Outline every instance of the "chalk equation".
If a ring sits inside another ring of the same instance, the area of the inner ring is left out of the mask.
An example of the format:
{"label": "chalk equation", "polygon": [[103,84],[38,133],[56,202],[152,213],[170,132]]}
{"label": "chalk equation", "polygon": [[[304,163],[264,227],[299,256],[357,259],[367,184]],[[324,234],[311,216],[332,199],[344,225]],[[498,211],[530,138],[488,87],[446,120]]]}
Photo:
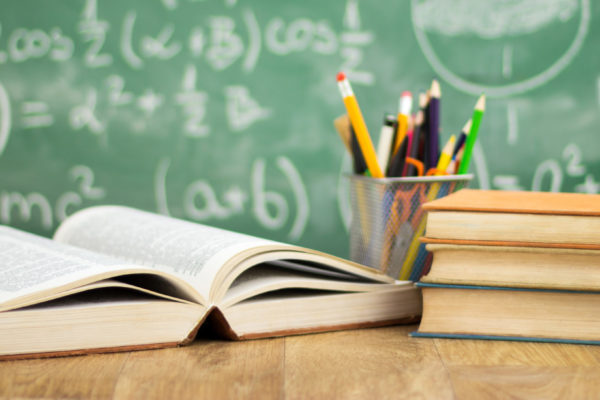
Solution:
{"label": "chalk equation", "polygon": [[[78,11],[23,25],[0,15],[0,67],[10,72],[24,68],[45,68],[55,77],[27,82],[13,79],[10,74],[0,74],[0,159],[12,140],[34,143],[49,140],[79,141],[96,144],[99,153],[108,152],[123,136],[143,140],[194,141],[214,147],[215,137],[228,137],[227,141],[235,141],[251,132],[256,136],[282,118],[281,102],[266,95],[254,74],[260,74],[261,63],[288,59],[291,66],[297,56],[323,58],[332,64],[333,71],[344,69],[357,85],[376,85],[375,74],[366,67],[364,51],[376,41],[375,33],[362,25],[358,0],[348,0],[335,20],[310,13],[306,15],[266,15],[255,11],[252,6],[226,1],[215,10],[181,22],[185,7],[198,7],[193,1],[164,0],[149,6],[137,4],[123,5],[122,12],[114,13],[109,5],[93,0],[82,0]],[[186,184],[167,192],[171,154],[165,150],[154,170],[153,191],[157,211],[170,215],[170,202],[178,200],[179,217],[202,222],[249,218],[268,231],[285,232],[289,241],[301,240],[311,215],[310,198],[302,171],[283,151],[274,157],[268,152],[233,156],[239,158],[253,157],[244,183],[222,183],[219,178],[203,170]],[[97,180],[94,170],[105,173],[105,166],[78,164],[70,167],[64,176],[58,178],[57,193],[43,193],[35,185],[4,184],[0,189],[0,222],[6,224],[37,223],[46,234],[77,209],[105,201],[115,195]],[[274,176],[288,184],[285,190],[270,188]],[[160,20],[148,23],[148,8],[162,14]],[[155,79],[143,79],[146,73]]]}
{"label": "chalk equation", "polygon": [[60,194],[53,205],[46,195],[35,191],[25,193],[8,190],[0,190],[0,223],[8,225],[15,222],[30,222],[34,218],[39,218],[39,223],[44,230],[49,231],[58,223],[62,222],[66,217],[84,206],[102,200],[107,196],[104,188],[96,182],[95,173],[86,165],[76,165],[69,169],[65,180],[69,182],[72,188]]}
{"label": "chalk equation", "polygon": [[90,0],[42,2],[25,0],[5,3],[0,20],[0,222],[49,235],[66,217],[85,207],[109,203],[128,205],[198,222],[228,227],[344,255],[351,210],[348,203],[347,176],[352,166],[331,122],[345,110],[335,86],[336,73],[343,70],[353,85],[373,141],[378,141],[383,111],[396,113],[399,94],[406,90],[421,92],[435,76],[449,100],[443,111],[440,134],[445,139],[465,122],[455,123],[483,90],[490,100],[473,153],[471,186],[487,189],[600,192],[600,165],[593,144],[599,123],[600,81],[594,50],[599,40],[588,33],[600,16],[589,0],[521,0],[500,2],[419,0],[367,4],[358,0],[326,3],[316,0],[300,2],[241,2],[237,0],[132,0],[120,3]]}
{"label": "chalk equation", "polygon": [[[260,226],[269,230],[278,231],[285,227],[290,226],[286,237],[292,241],[300,239],[303,233],[310,215],[310,207],[308,194],[299,171],[288,157],[278,157],[275,161],[276,172],[283,175],[288,183],[289,189],[293,195],[294,207],[290,205],[284,194],[268,189],[267,180],[272,173],[267,174],[268,165],[265,159],[261,158],[254,160],[248,178],[251,187],[245,190],[236,184],[232,184],[219,193],[209,179],[199,179],[189,183],[182,189],[183,197],[182,203],[179,208],[183,208],[185,218],[201,222],[226,219],[249,212]],[[159,212],[165,215],[171,215],[167,189],[168,171],[172,160],[165,158],[157,165],[154,177],[154,193]],[[289,212],[295,208],[294,216]]]}

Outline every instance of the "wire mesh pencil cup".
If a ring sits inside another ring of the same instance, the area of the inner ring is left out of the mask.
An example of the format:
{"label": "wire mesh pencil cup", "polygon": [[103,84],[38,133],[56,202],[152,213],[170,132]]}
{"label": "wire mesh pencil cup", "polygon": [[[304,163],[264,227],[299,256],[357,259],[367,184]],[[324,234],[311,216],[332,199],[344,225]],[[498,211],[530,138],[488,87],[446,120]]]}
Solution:
{"label": "wire mesh pencil cup", "polygon": [[421,204],[442,197],[467,186],[472,178],[473,174],[461,175],[373,179],[367,176],[350,175],[350,196],[352,215],[352,221],[350,227],[350,259],[354,261],[378,270],[396,279],[418,281],[422,275],[427,273],[431,265],[431,255],[426,252],[425,245],[418,240],[424,233],[426,220]]}

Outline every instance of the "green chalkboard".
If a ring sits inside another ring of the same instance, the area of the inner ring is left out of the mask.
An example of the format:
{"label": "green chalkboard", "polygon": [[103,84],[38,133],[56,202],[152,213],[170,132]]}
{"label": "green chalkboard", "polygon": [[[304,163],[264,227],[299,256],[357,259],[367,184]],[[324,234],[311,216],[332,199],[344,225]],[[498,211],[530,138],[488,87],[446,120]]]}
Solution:
{"label": "green chalkboard", "polygon": [[342,256],[348,256],[348,208],[346,175],[351,163],[332,126],[333,119],[345,112],[334,79],[339,69],[347,72],[375,141],[385,111],[395,111],[401,91],[420,92],[437,76],[442,88],[442,142],[462,128],[480,92],[489,97],[472,166],[476,178],[471,186],[484,188],[600,192],[600,9],[589,0],[507,1],[462,1],[424,0],[375,2],[306,0],[301,2],[214,0],[130,0],[117,2],[90,0],[11,0],[0,4],[0,222],[49,236],[61,220],[78,209],[97,204],[122,204],[327,251]]}

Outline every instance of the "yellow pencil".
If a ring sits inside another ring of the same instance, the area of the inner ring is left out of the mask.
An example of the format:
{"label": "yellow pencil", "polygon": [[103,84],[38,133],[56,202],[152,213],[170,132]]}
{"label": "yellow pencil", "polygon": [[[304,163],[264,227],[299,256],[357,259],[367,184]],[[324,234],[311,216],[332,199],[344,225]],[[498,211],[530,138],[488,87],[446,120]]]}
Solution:
{"label": "yellow pencil", "polygon": [[437,172],[436,171],[435,175],[443,175],[449,164],[452,158],[452,154],[454,146],[456,139],[455,135],[452,135],[444,147],[439,158],[438,163],[436,168]]}
{"label": "yellow pencil", "polygon": [[344,73],[340,72],[337,76],[338,86],[357,138],[366,163],[372,177],[377,178],[383,178],[384,176],[377,160],[375,150],[369,134],[361,112],[349,82]]}

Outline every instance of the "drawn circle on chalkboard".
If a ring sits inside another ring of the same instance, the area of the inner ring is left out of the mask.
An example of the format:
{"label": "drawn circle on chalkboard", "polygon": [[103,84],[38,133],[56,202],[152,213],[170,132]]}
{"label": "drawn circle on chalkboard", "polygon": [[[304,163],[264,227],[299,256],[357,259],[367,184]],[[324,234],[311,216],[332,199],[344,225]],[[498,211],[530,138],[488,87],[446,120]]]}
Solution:
{"label": "drawn circle on chalkboard", "polygon": [[[443,56],[434,46],[424,28],[431,28],[431,21],[425,18],[423,11],[437,10],[441,4],[450,4],[434,0],[412,0],[411,7],[411,15],[413,30],[423,53],[434,70],[442,78],[457,89],[467,93],[476,95],[484,92],[488,97],[504,97],[528,91],[543,85],[554,78],[569,65],[579,52],[588,33],[591,16],[589,0],[580,0],[580,5],[579,23],[573,38],[565,51],[555,57],[553,62],[546,64],[550,66],[531,75],[506,84],[486,84],[473,79],[475,73],[462,71],[458,73],[447,65],[451,60],[446,63],[442,60]],[[454,4],[454,9],[448,9],[438,12],[439,19],[443,19],[444,25],[440,24],[438,37],[442,38],[445,45],[451,47],[453,37],[466,31],[460,27],[456,26],[448,28],[449,14],[459,14],[460,10]],[[468,60],[469,56],[468,52],[483,50],[473,46],[465,45],[461,47],[469,51],[465,54],[457,54],[452,48],[451,59],[456,60],[464,57]],[[494,37],[497,32],[492,32],[489,27],[482,26],[482,31],[478,32],[482,42]],[[538,47],[549,47],[547,36],[541,35],[540,40],[545,42],[531,49],[529,54],[533,57],[540,53]],[[510,30],[509,34],[514,34],[514,20],[508,20],[505,29]],[[524,26],[521,33],[534,34],[536,27]],[[479,10],[492,2],[477,2]],[[467,17],[462,21],[466,21],[474,15],[461,15],[458,19]],[[556,6],[553,10],[559,14],[556,10],[561,7]],[[528,0],[523,0],[522,4],[526,4]],[[556,18],[564,18],[561,14]],[[507,58],[505,54],[499,57]]]}

